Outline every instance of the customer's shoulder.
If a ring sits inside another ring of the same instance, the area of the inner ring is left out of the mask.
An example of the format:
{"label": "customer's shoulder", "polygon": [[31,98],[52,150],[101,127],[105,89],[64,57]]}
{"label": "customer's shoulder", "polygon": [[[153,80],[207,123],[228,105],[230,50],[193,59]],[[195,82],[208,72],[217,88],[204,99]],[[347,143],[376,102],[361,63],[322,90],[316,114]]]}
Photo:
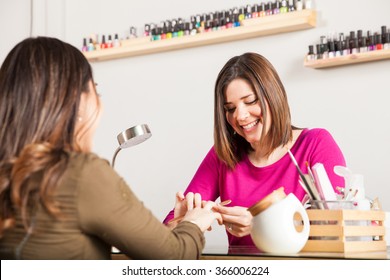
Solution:
{"label": "customer's shoulder", "polygon": [[76,167],[77,169],[88,168],[88,166],[108,166],[110,165],[108,161],[107,160],[100,157],[97,154],[93,153],[78,153],[72,152],[74,153],[70,153],[69,162],[70,165]]}

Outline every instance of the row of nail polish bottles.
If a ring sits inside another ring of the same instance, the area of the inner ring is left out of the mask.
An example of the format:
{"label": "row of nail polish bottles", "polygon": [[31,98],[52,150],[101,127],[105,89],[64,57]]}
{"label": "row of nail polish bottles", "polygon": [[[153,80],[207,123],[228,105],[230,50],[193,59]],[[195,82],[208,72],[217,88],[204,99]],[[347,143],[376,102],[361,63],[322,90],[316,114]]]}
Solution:
{"label": "row of nail polish bottles", "polygon": [[345,36],[344,33],[334,34],[330,34],[327,36],[321,36],[319,43],[315,45],[316,49],[314,51],[314,45],[309,45],[309,51],[306,57],[307,61],[337,57],[353,54],[385,49],[390,49],[390,30],[385,26],[381,26],[381,33],[377,32],[368,31],[364,37],[363,30],[350,31],[349,36]]}
{"label": "row of nail polish bottles", "polygon": [[99,40],[99,36],[97,34],[93,34],[88,38],[83,38],[83,42],[82,51],[84,52],[88,52],[103,49],[109,48],[120,47],[121,44],[117,33],[115,35],[113,40],[111,35],[107,35],[107,40],[105,35],[102,35],[101,39],[101,43]]}
{"label": "row of nail polish bottles", "polygon": [[[163,21],[158,25],[153,23],[144,25],[144,29],[143,36],[150,36],[151,41],[161,40],[197,34],[201,33],[221,30],[240,26],[242,20],[296,11],[296,10],[311,9],[312,0],[273,0],[275,1],[261,2],[260,4],[248,5],[237,8],[237,7],[217,12],[193,16],[190,17],[189,21],[186,21],[181,18],[177,19]],[[114,41],[110,35],[106,38],[103,34],[101,44],[96,35],[83,39],[82,51],[90,51],[108,48],[117,47],[121,45],[121,41],[116,33]],[[138,38],[136,27],[130,27],[130,33],[124,38],[129,39]]]}
{"label": "row of nail polish bottles", "polygon": [[302,1],[304,0],[275,0],[274,2],[270,1],[266,3],[262,1],[260,4],[248,5],[238,8],[237,7],[226,10],[199,15],[191,16],[188,22],[180,18],[177,21],[176,19],[163,21],[160,25],[153,24],[145,24],[143,36],[151,36],[152,41],[167,39],[189,35],[194,35],[200,33],[221,30],[240,26],[242,20],[290,12],[304,9],[311,9],[311,0]]}

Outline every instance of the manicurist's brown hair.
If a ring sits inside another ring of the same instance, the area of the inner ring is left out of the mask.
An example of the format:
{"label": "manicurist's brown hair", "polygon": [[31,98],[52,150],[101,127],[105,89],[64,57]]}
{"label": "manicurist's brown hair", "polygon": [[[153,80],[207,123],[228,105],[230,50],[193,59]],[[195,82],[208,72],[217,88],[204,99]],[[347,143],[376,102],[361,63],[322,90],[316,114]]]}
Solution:
{"label": "manicurist's brown hair", "polygon": [[[271,126],[267,132],[264,128],[260,140],[266,152],[266,156],[270,155],[274,149],[281,145],[287,144],[292,138],[292,129],[290,111],[285,90],[277,72],[268,60],[259,54],[253,53],[245,53],[241,55],[233,57],[224,65],[217,78],[215,86],[214,99],[214,147],[219,158],[227,164],[230,168],[234,168],[237,163],[242,157],[243,153],[247,153],[252,149],[249,143],[239,135],[234,133],[233,129],[227,121],[224,107],[225,101],[225,93],[228,85],[235,79],[242,79],[248,82],[259,100],[261,111],[264,112],[261,121],[264,125],[267,121],[267,117],[271,119]],[[270,108],[268,113],[266,103]]]}

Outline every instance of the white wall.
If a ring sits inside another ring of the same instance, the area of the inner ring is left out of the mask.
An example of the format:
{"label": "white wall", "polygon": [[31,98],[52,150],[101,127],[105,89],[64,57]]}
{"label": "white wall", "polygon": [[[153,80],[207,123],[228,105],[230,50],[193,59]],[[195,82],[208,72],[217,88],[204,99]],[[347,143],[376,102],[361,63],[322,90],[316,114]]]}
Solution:
{"label": "white wall", "polygon": [[[389,15],[390,1],[384,0],[358,0],[316,0],[313,5],[318,11],[317,27],[313,29],[214,45],[97,63],[93,63],[95,76],[106,109],[101,126],[97,133],[96,152],[110,160],[117,146],[116,135],[127,127],[146,122],[154,134],[147,142],[119,153],[116,163],[116,170],[125,178],[132,188],[158,218],[163,219],[173,205],[175,192],[185,189],[202,159],[213,143],[213,90],[215,79],[220,69],[230,57],[249,51],[259,52],[268,58],[275,66],[284,82],[289,97],[294,125],[305,127],[323,127],[330,130],[344,152],[348,165],[355,173],[363,173],[368,196],[372,198],[379,197],[385,210],[390,210],[390,192],[388,175],[390,151],[390,133],[389,86],[390,60],[322,70],[316,70],[303,67],[303,59],[309,44],[317,43],[320,36],[332,31],[348,33],[358,29],[379,31],[382,25],[390,26]],[[190,15],[261,2],[250,0],[146,1],[104,0],[60,0],[54,1],[34,0],[34,21],[33,35],[55,36],[81,48],[82,38],[92,33],[106,34],[123,33],[131,26],[142,27],[144,23],[156,22],[179,17],[189,19]],[[30,24],[30,0],[0,0],[0,63],[12,47],[23,38],[29,36]],[[216,225],[213,232],[207,234],[207,246],[226,244],[224,230]]]}

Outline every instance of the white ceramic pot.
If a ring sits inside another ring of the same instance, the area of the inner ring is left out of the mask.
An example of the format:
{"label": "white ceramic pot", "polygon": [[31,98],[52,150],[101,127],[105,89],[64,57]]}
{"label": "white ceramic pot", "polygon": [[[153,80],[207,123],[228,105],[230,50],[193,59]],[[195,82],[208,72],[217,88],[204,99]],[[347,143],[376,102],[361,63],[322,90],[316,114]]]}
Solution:
{"label": "white ceramic pot", "polygon": [[283,188],[280,188],[248,209],[253,214],[253,221],[251,233],[251,237],[255,244],[261,251],[271,253],[297,253],[302,249],[308,240],[310,227],[309,219],[306,211],[301,203],[294,194],[285,195]]}

